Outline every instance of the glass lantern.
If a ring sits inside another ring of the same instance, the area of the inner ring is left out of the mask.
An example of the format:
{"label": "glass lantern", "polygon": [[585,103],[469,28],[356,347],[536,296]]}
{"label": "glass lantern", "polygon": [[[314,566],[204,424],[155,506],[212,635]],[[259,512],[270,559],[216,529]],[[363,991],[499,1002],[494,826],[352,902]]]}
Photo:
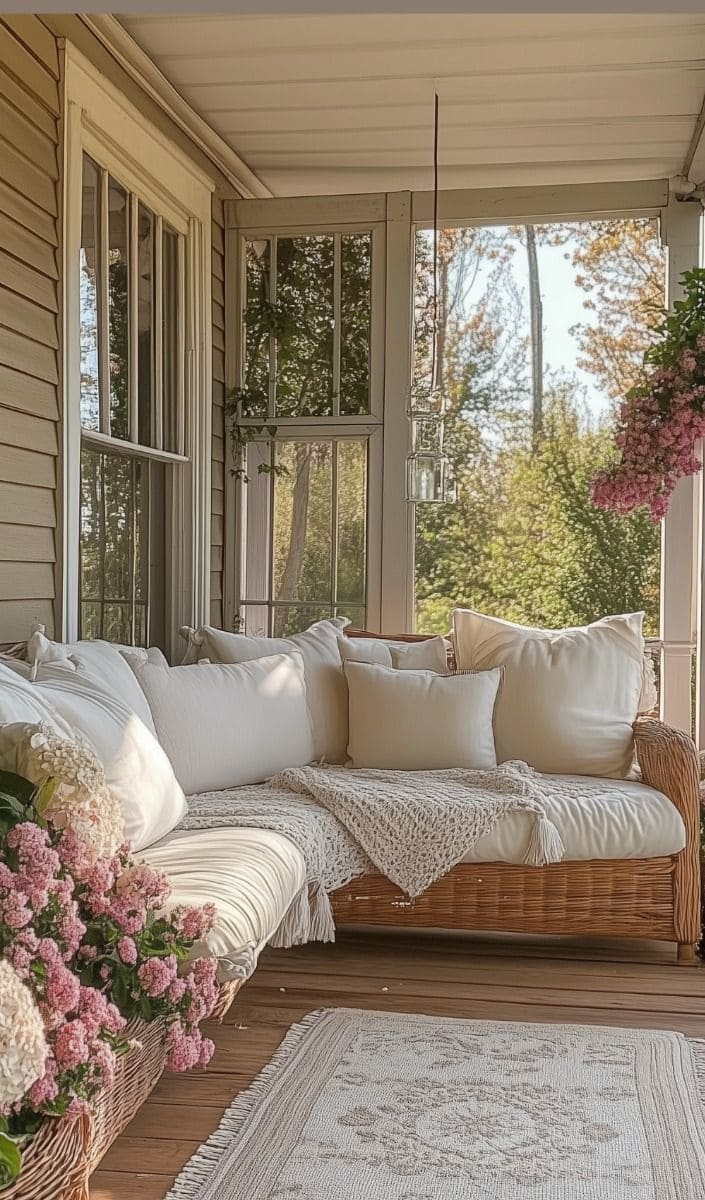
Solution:
{"label": "glass lantern", "polygon": [[412,452],[407,458],[407,500],[416,503],[440,503],[446,500],[446,488],[449,464],[446,456],[442,453],[421,450]]}

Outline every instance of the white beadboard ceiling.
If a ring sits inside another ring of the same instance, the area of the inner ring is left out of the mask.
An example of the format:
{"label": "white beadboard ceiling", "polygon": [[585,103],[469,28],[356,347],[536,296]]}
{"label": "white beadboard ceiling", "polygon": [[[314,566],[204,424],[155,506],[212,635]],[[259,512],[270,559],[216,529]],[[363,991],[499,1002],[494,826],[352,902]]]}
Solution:
{"label": "white beadboard ceiling", "polygon": [[122,16],[120,21],[178,91],[276,195],[300,195],[429,188],[431,181],[432,97],[435,86],[441,99],[440,185],[447,189],[671,177],[683,169],[705,94],[705,14],[621,15],[568,14],[198,15]]}

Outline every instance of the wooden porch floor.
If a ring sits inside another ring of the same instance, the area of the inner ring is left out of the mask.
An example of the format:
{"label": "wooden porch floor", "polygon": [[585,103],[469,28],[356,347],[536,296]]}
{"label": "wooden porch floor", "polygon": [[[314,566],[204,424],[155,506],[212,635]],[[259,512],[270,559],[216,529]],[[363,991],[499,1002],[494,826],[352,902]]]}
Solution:
{"label": "wooden porch floor", "polygon": [[415,936],[347,933],[331,946],[314,945],[286,951],[268,951],[222,1025],[210,1031],[218,1048],[208,1071],[164,1076],[151,1098],[107,1156],[92,1183],[91,1200],[162,1200],[180,1169],[216,1126],[230,1101],[255,1078],[277,1047],[290,1025],[315,1008],[339,1006],[493,1019],[590,1023],[675,1029],[691,1035],[705,1036],[705,973],[701,966],[676,966],[673,948],[653,943],[600,943],[562,939],[466,938],[433,934]]}

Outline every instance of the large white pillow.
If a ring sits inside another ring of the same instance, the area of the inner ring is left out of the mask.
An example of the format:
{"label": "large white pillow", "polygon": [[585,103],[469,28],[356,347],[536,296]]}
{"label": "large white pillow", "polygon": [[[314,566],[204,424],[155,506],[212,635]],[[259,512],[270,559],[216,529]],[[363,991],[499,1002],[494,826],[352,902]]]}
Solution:
{"label": "large white pillow", "polygon": [[190,640],[193,652],[199,658],[207,658],[213,663],[242,663],[281,653],[299,652],[303,659],[307,697],[313,729],[315,758],[338,764],[345,761],[347,741],[347,693],[338,645],[343,629],[348,622],[342,618],[318,621],[305,631],[287,638],[254,637],[226,632],[207,625],[192,633]]}
{"label": "large white pillow", "polygon": [[[150,711],[144,695],[118,646],[103,640],[83,640],[73,643],[64,643],[52,641],[45,636],[42,627],[37,627],[27,641],[27,658],[34,678],[41,681],[64,677],[67,672],[77,671],[100,682],[128,708],[136,713],[154,735],[155,731]],[[146,655],[146,651],[131,648],[131,653]]]}
{"label": "large white pillow", "polygon": [[71,737],[71,730],[47,698],[35,689],[31,682],[14,668],[0,664],[0,724],[36,724],[44,721],[66,737]]}
{"label": "large white pillow", "polygon": [[553,631],[524,627],[467,609],[454,610],[455,650],[459,669],[485,669],[502,666],[506,674],[495,712],[495,735],[498,761],[521,759],[541,772],[625,778],[633,760],[633,723],[637,715],[642,682],[644,650],[641,613],[606,617],[588,626]]}
{"label": "large white pillow", "polygon": [[423,670],[444,674],[448,673],[448,655],[449,643],[441,636],[431,637],[415,642],[404,642],[391,639],[344,637],[339,638],[339,650],[343,662],[359,662],[380,665],[403,670]]}
{"label": "large white pillow", "polygon": [[502,674],[500,670],[441,675],[423,671],[402,671],[384,666],[347,662],[344,668],[349,690],[349,754],[352,767],[400,770],[426,770],[456,767],[488,769],[496,766],[493,726],[493,712]]}
{"label": "large white pillow", "polygon": [[185,798],[167,756],[154,735],[136,712],[126,706],[109,685],[79,670],[71,671],[55,665],[44,669],[52,675],[25,686],[31,688],[38,701],[49,705],[72,730],[78,730],[92,746],[105,771],[107,785],[120,804],[126,839],[136,851],[161,839],[177,825],[186,813]]}
{"label": "large white pillow", "polygon": [[300,653],[274,655],[241,664],[202,663],[171,668],[151,663],[131,663],[150,705],[160,741],[169,757],[177,777],[187,794],[214,791],[262,781],[288,767],[304,765],[312,761],[315,755],[307,702],[303,659]]}

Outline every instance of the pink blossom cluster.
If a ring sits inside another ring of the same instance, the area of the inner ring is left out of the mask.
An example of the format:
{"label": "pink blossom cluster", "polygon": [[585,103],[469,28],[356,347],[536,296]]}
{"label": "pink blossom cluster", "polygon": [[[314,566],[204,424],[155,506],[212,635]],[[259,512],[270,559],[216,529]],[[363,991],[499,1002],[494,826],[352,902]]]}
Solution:
{"label": "pink blossom cluster", "polygon": [[593,502],[601,508],[621,514],[628,514],[641,507],[647,507],[655,523],[666,515],[674,488],[680,478],[697,473],[702,467],[694,449],[696,442],[705,435],[705,337],[699,336],[694,348],[682,351],[674,365],[658,367],[651,372],[646,382],[630,392],[621,407],[615,442],[620,452],[619,463],[598,473],[593,482],[591,492]]}
{"label": "pink blossom cluster", "polygon": [[75,963],[88,927],[82,919],[73,879],[66,872],[60,851],[61,837],[53,846],[50,831],[29,820],[18,823],[8,831],[0,847],[0,943],[3,955],[32,993],[43,1022],[49,1052],[42,1076],[33,1083],[24,1102],[36,1111],[74,1115],[82,1111],[88,1100],[114,1077],[117,1046],[126,1023],[115,1005],[100,990],[82,985]]}

